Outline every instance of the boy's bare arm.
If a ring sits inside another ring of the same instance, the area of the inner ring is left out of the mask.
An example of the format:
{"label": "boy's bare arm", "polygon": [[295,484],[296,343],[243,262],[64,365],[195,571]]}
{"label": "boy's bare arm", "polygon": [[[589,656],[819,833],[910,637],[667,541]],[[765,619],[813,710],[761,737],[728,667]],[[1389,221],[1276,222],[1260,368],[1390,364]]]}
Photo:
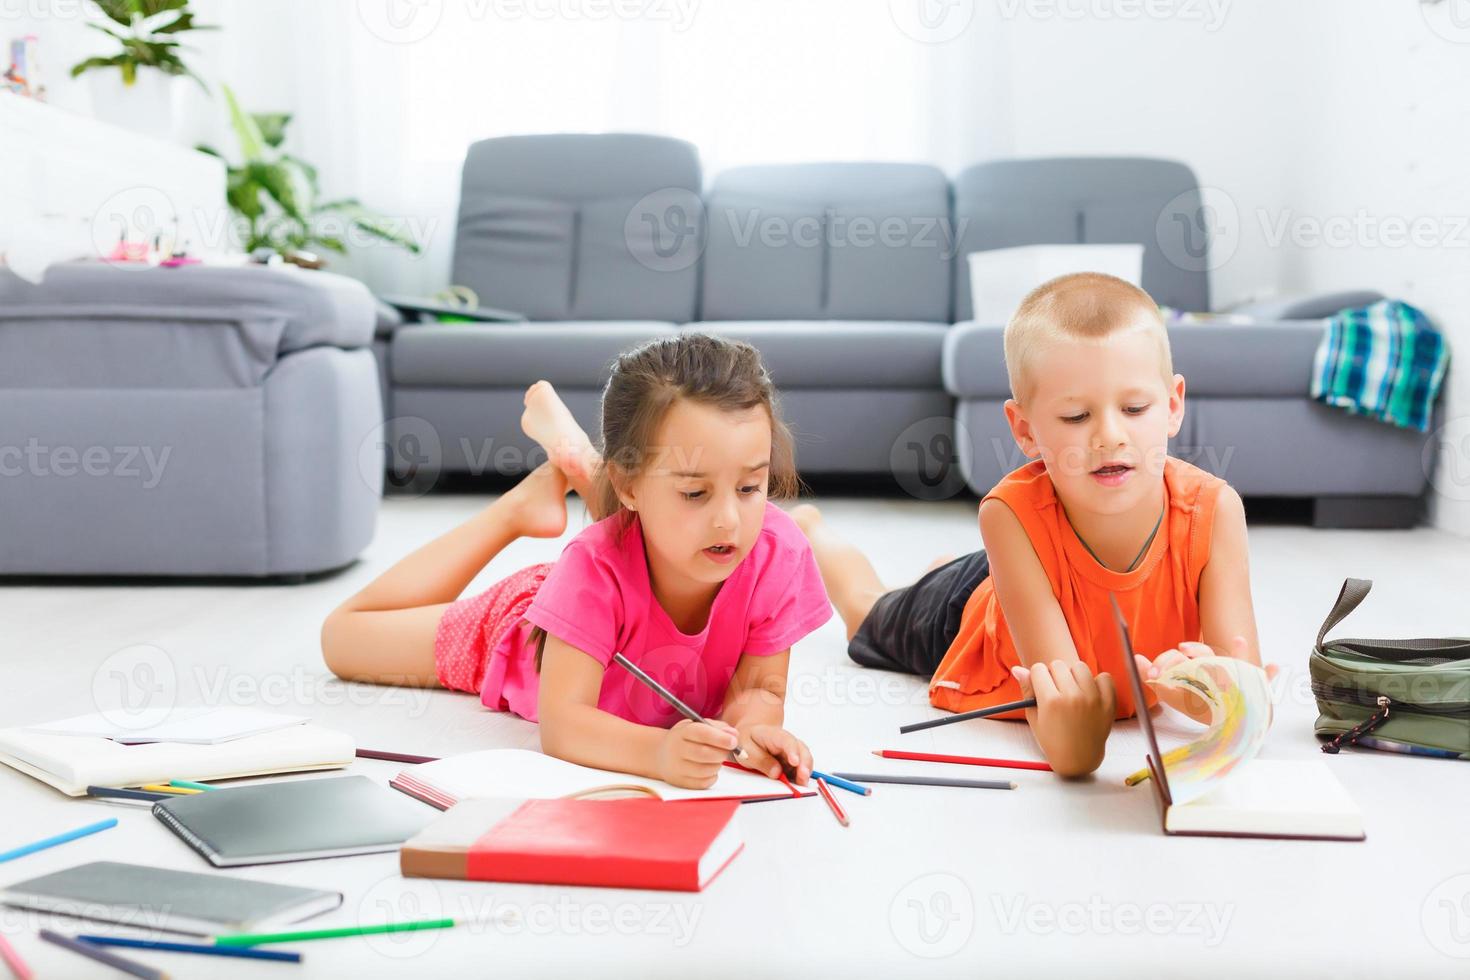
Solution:
{"label": "boy's bare arm", "polygon": [[1025,712],[1033,734],[1052,768],[1061,775],[1082,775],[1094,771],[1102,761],[1106,739],[1117,707],[1111,677],[1095,678],[1080,660],[1063,613],[1053,594],[1049,580],[1021,523],[1003,501],[992,500],[981,503],[979,523],[989,559],[991,579],[1023,667],[1031,672],[1022,689],[1038,698],[1038,707]]}
{"label": "boy's bare arm", "polygon": [[1201,574],[1199,598],[1202,640],[1222,656],[1235,656],[1258,665],[1262,663],[1250,589],[1249,560],[1246,519],[1242,499],[1233,488],[1227,486],[1221,489],[1217,503],[1212,533],[1210,558]]}

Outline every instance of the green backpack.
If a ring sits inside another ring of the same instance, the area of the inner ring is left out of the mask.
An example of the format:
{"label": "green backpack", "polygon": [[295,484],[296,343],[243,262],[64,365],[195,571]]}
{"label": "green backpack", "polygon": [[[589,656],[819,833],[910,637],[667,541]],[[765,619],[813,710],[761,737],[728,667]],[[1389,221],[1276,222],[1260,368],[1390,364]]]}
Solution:
{"label": "green backpack", "polygon": [[1314,727],[1324,752],[1337,753],[1343,744],[1449,758],[1470,758],[1470,638],[1380,640],[1348,638],[1325,641],[1325,635],[1363,601],[1373,585],[1369,580],[1348,578],[1318,635],[1309,663],[1312,690],[1320,713]]}

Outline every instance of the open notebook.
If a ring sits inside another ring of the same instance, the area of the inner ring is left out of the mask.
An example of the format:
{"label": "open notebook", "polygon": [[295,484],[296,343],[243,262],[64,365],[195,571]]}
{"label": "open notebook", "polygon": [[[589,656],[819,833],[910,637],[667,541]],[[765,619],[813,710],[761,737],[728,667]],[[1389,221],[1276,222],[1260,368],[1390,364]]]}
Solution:
{"label": "open notebook", "polygon": [[[440,809],[447,809],[462,800],[492,798],[549,799],[588,795],[641,795],[664,800],[712,800],[731,799],[743,802],[787,798],[794,794],[783,785],[760,774],[725,765],[715,785],[705,790],[683,789],[655,779],[585,767],[533,751],[514,749],[489,749],[449,757],[401,771],[389,782],[392,787]],[[794,795],[805,796],[813,793],[797,791]]]}
{"label": "open notebook", "polygon": [[1253,665],[1223,658],[1200,658],[1167,670],[1158,682],[1187,685],[1212,705],[1214,717],[1209,730],[1196,741],[1161,754],[1125,622],[1114,600],[1114,610],[1122,640],[1124,660],[1147,747],[1147,780],[1152,785],[1165,833],[1173,835],[1354,840],[1366,839],[1360,810],[1333,774],[1321,760],[1269,760],[1256,758],[1270,722],[1271,705],[1263,671]]}
{"label": "open notebook", "polygon": [[309,723],[213,744],[195,744],[168,742],[126,745],[101,736],[48,734],[16,728],[0,730],[0,762],[45,782],[70,796],[83,796],[88,785],[126,787],[176,779],[207,781],[247,776],[345,767],[355,759],[355,741],[347,734]]}

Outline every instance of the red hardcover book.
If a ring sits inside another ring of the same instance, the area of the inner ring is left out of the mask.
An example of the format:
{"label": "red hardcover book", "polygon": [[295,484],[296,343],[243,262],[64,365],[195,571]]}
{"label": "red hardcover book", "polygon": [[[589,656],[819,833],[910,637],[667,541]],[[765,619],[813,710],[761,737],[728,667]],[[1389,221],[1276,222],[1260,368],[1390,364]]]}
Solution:
{"label": "red hardcover book", "polygon": [[737,823],[737,801],[685,801],[677,803],[641,798],[596,800],[469,800],[455,806],[402,847],[400,868],[405,876],[438,877],[508,882],[688,891],[699,891],[732,861],[743,846]]}

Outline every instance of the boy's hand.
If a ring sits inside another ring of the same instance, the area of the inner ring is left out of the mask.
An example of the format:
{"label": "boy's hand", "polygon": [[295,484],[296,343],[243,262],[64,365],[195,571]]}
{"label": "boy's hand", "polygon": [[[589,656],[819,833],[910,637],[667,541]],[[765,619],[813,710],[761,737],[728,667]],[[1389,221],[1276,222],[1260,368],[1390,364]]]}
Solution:
{"label": "boy's hand", "polygon": [[[1153,682],[1171,666],[1192,659],[1221,656],[1214,648],[1201,642],[1182,641],[1178,648],[1165,651],[1151,661],[1141,655],[1134,655],[1142,679],[1147,683]],[[1172,690],[1155,687],[1154,692],[1161,702],[1204,724],[1209,724],[1212,717],[1210,708],[1199,694],[1186,690]],[[1247,639],[1238,635],[1232,638],[1229,657],[1252,663]],[[1266,664],[1264,668],[1268,681],[1274,680],[1279,670],[1277,664]]]}
{"label": "boy's hand", "polygon": [[683,719],[666,731],[658,746],[656,766],[659,777],[670,784],[684,788],[706,789],[715,782],[722,766],[739,743],[735,729],[721,721],[710,720],[698,723]]}
{"label": "boy's hand", "polygon": [[775,725],[767,724],[756,724],[745,730],[743,742],[748,746],[748,758],[743,764],[774,779],[784,770],[790,779],[800,785],[805,785],[809,780],[812,767],[812,756],[807,746],[788,731]]}
{"label": "boy's hand", "polygon": [[1116,693],[1112,677],[1105,673],[1095,676],[1081,660],[1055,660],[1050,663],[1038,662],[1030,668],[1015,666],[1011,671],[1020,684],[1023,696],[1037,699],[1037,717],[1034,734],[1044,754],[1057,773],[1065,776],[1084,775],[1095,770],[1102,760],[1104,747],[1116,713]]}

